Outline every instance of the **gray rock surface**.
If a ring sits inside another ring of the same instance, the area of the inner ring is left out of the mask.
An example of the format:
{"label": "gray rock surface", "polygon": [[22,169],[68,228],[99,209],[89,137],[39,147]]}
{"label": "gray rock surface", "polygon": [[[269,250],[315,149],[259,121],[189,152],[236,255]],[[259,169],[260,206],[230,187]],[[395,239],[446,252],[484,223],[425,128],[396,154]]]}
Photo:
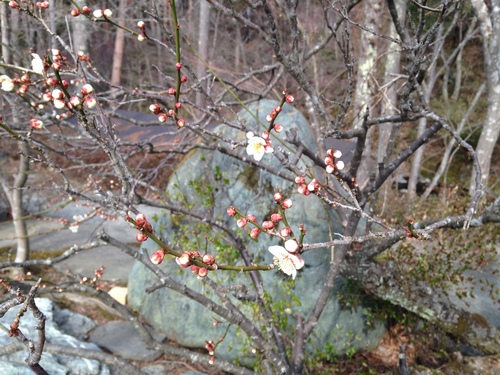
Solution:
{"label": "gray rock surface", "polygon": [[112,321],[97,327],[89,336],[89,341],[108,351],[125,359],[141,361],[152,361],[158,358],[162,354],[147,348],[138,333],[130,322],[120,321]]}
{"label": "gray rock surface", "polygon": [[[275,187],[293,200],[293,207],[287,211],[287,219],[298,234],[298,224],[303,223],[307,231],[306,242],[320,242],[329,240],[329,224],[334,233],[340,231],[338,218],[335,212],[326,212],[321,202],[313,196],[305,197],[297,193],[295,183],[280,178],[219,153],[211,154],[199,151],[192,154],[181,163],[167,188],[167,194],[174,201],[192,205],[195,212],[202,212],[221,221],[241,234],[256,263],[269,264],[273,262],[267,247],[280,244],[277,239],[261,235],[258,242],[251,240],[246,229],[238,229],[234,219],[227,216],[226,210],[231,204],[246,214],[253,213],[259,221],[268,219],[274,205],[273,194]],[[129,277],[129,304],[135,309],[153,326],[166,333],[168,337],[184,346],[203,348],[206,340],[211,339],[216,340],[223,335],[227,325],[223,323],[216,327],[212,324],[216,316],[183,296],[167,289],[158,290],[151,294],[146,294],[144,289],[158,279],[143,266],[136,264]],[[282,322],[288,320],[292,329],[294,313],[300,312],[307,316],[313,307],[328,269],[331,255],[329,250],[321,249],[304,254],[305,268],[299,272],[295,281],[278,270],[261,273],[266,289],[272,298],[275,313],[280,316]],[[315,351],[322,350],[326,342],[331,342],[340,353],[356,345],[359,349],[374,348],[384,333],[384,326],[376,324],[373,330],[366,326],[362,309],[343,309],[335,299],[335,292],[315,329],[309,350]],[[208,244],[208,252],[217,256],[218,263],[230,263],[231,254],[224,247],[224,242],[217,234],[182,216],[163,213],[153,224],[166,240],[179,245],[185,250],[197,250],[203,253],[205,240],[201,234],[198,239],[191,233],[208,231],[209,236],[217,238],[213,244]],[[217,349],[217,356],[232,361],[241,353],[247,359],[254,360],[250,350],[252,343],[235,327],[231,327],[226,338]],[[285,129],[296,128],[302,141],[315,152],[316,148],[312,134],[303,116],[291,106],[285,106],[278,122],[284,125]],[[168,259],[161,265],[167,275],[216,300],[204,287],[202,282],[188,271],[181,271],[173,259]],[[216,271],[208,275],[224,286],[245,285],[251,290],[251,282],[247,274]],[[265,117],[279,103],[271,101],[261,101],[258,112],[255,105],[250,105],[251,110],[256,111],[262,122],[266,124]],[[258,133],[255,121],[248,113],[240,112],[239,119],[248,125],[248,129]],[[265,164],[286,172],[269,153],[262,158]],[[245,140],[245,134],[224,132],[224,136],[240,141]],[[150,253],[157,250],[157,245],[148,240],[142,245]],[[242,147],[238,151],[242,156],[249,157]],[[273,140],[274,149],[281,145],[278,140]],[[243,306],[244,310],[251,316],[251,309]],[[233,304],[243,305],[233,298]],[[251,319],[258,322],[258,314]],[[214,203],[209,202],[208,197],[213,197]]]}
{"label": "gray rock surface", "polygon": [[[78,375],[82,374],[91,375],[110,375],[109,368],[98,361],[60,355],[54,355],[50,353],[44,352],[41,359],[40,364],[50,375]],[[39,309],[43,312],[46,317],[46,342],[53,344],[70,347],[75,347],[90,350],[100,350],[97,346],[91,343],[83,342],[61,331],[54,318],[54,310],[52,302],[48,299],[44,298],[37,298],[36,303]],[[26,350],[23,350],[10,355],[0,357],[0,374],[19,375],[32,375],[33,373],[25,364],[24,360],[27,356]],[[20,328],[27,338],[37,340],[37,333],[35,329],[37,323],[32,314],[28,311],[21,319]],[[9,310],[5,316],[0,319],[0,324],[9,327],[19,310],[19,306]],[[14,339],[9,337],[3,329],[0,333],[0,347],[11,344]]]}

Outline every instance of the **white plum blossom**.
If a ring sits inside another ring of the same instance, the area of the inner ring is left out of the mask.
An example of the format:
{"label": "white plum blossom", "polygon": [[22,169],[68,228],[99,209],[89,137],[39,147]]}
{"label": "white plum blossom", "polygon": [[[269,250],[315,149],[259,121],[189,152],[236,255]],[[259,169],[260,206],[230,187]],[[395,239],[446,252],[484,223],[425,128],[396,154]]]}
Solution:
{"label": "white plum blossom", "polygon": [[274,264],[283,272],[287,275],[292,276],[292,279],[295,279],[298,269],[301,269],[304,265],[304,260],[301,258],[287,251],[284,247],[280,246],[270,246],[268,250],[273,254],[274,258]]}
{"label": "white plum blossom", "polygon": [[246,150],[249,155],[254,157],[255,161],[260,161],[266,151],[266,142],[263,138],[255,136],[251,138],[250,138],[248,142],[248,145]]}
{"label": "white plum blossom", "polygon": [[0,75],[0,77],[1,89],[4,91],[12,91],[14,88],[14,83],[13,83],[11,78],[5,75]]}
{"label": "white plum blossom", "polygon": [[39,55],[35,53],[32,53],[33,60],[31,62],[32,69],[37,73],[41,75],[43,75],[45,70],[43,61]]}

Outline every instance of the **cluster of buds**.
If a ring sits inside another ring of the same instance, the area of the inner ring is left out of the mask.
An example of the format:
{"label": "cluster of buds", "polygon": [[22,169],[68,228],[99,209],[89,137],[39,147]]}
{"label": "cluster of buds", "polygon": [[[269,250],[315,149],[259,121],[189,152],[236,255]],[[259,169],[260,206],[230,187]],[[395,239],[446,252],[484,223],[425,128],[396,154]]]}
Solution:
{"label": "cluster of buds", "polygon": [[[215,262],[215,258],[211,255],[207,254],[202,255],[202,257],[198,251],[185,251],[178,257],[176,259],[177,264],[182,268],[186,268],[190,267],[192,273],[197,275],[199,279],[206,277],[208,274],[209,269],[216,270],[217,266]],[[194,261],[202,262],[206,267],[194,264],[193,265]]]}
{"label": "cluster of buds", "polygon": [[94,272],[95,277],[99,279],[100,278],[102,278],[104,273],[105,267],[103,264],[99,269],[95,269]]}
{"label": "cluster of buds", "polygon": [[141,32],[142,33],[138,34],[138,41],[141,42],[142,42],[147,39],[147,36],[145,30],[146,29],[144,21],[143,22],[142,20],[137,23],[137,26]]}
{"label": "cluster of buds", "polygon": [[212,340],[206,340],[206,343],[205,348],[208,352],[209,355],[213,357],[214,355],[215,350],[216,346],[214,341]]}
{"label": "cluster of buds", "polygon": [[326,168],[325,168],[327,173],[331,174],[343,169],[345,165],[343,161],[337,160],[335,159],[339,159],[342,155],[342,152],[339,150],[335,150],[332,148],[327,151],[327,156],[325,159]]}
{"label": "cluster of buds", "polygon": [[45,9],[49,8],[49,3],[48,1],[45,1],[41,2],[36,2],[35,6],[41,9]]}
{"label": "cluster of buds", "polygon": [[298,188],[298,192],[306,196],[310,194],[311,193],[316,193],[320,191],[323,188],[316,179],[311,180],[308,184],[304,177],[298,176],[295,178],[295,182],[299,185]]}
{"label": "cluster of buds", "polygon": [[[185,125],[185,121],[181,118],[177,118],[177,116],[174,110],[172,109],[166,111],[161,108],[161,106],[155,103],[156,104],[151,104],[149,108],[152,113],[158,116],[158,120],[162,123],[166,122],[166,120],[170,117],[176,120],[176,125],[177,123],[178,128],[182,128]],[[172,88],[168,90],[170,94],[170,90],[173,90],[173,94],[172,92],[171,95],[175,95],[175,89]],[[181,107],[181,103],[176,103],[176,108],[180,108]]]}
{"label": "cluster of buds", "polygon": [[109,9],[104,9],[106,10],[100,9],[95,9],[93,13],[94,18],[98,19],[105,18],[111,18],[112,14],[112,11]]}
{"label": "cluster of buds", "polygon": [[[285,221],[282,213],[272,213],[269,220],[265,220],[259,225],[254,214],[248,214],[245,216],[237,211],[234,206],[230,206],[226,211],[229,217],[241,216],[236,219],[236,223],[239,228],[244,228],[249,223],[253,224],[255,227],[250,230],[249,234],[252,239],[257,239],[262,231],[272,231],[277,230],[281,221]],[[275,202],[280,205],[280,206],[283,211],[292,207],[293,203],[290,198],[283,199],[282,194],[278,191],[275,192],[274,197]],[[286,226],[279,230],[279,234],[283,239],[290,235],[292,231],[290,227]]]}
{"label": "cluster of buds", "polygon": [[147,241],[148,237],[147,233],[153,233],[153,229],[151,224],[147,220],[145,215],[140,213],[136,215],[135,220],[135,228],[141,231],[136,235],[136,239],[138,242],[142,242]]}

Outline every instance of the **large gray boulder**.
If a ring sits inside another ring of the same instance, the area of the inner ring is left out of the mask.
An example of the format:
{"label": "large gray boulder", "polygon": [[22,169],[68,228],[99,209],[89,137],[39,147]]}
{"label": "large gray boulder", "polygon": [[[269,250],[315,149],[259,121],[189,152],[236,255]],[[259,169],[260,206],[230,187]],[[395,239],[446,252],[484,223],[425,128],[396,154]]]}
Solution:
{"label": "large gray boulder", "polygon": [[[257,242],[248,236],[249,228],[239,229],[234,219],[227,216],[226,210],[231,204],[246,214],[254,214],[260,222],[276,211],[273,195],[276,186],[287,197],[293,199],[293,207],[286,211],[288,222],[297,235],[299,224],[303,223],[307,231],[305,242],[329,241],[330,235],[341,231],[337,214],[331,210],[327,211],[321,201],[312,195],[307,197],[298,194],[295,183],[218,152],[195,151],[178,166],[165,191],[172,201],[223,222],[241,234],[248,250],[257,264],[270,264],[274,260],[267,247],[280,244],[279,239],[261,234]],[[164,332],[171,339],[186,347],[203,348],[207,339],[216,341],[224,334],[227,324],[212,325],[217,316],[182,295],[167,289],[160,289],[151,294],[145,292],[146,288],[157,281],[156,276],[140,264],[135,264],[129,277],[128,304],[154,327]],[[304,253],[305,267],[298,274],[295,281],[277,269],[260,273],[279,325],[289,332],[293,329],[294,316],[298,311],[308,317],[318,296],[331,259],[330,250],[321,249]],[[383,323],[368,327],[361,307],[357,309],[342,307],[337,300],[337,294],[344,282],[340,280],[316,327],[308,351],[323,351],[326,343],[330,343],[340,354],[352,348],[365,349],[374,348],[384,333]],[[184,249],[212,253],[220,264],[234,263],[236,250],[228,246],[221,231],[206,224],[169,212],[158,212],[153,225],[164,239]],[[252,357],[250,340],[235,327],[230,327],[227,335],[216,351],[216,356],[229,360],[245,357],[247,363]],[[277,121],[287,129],[295,128],[303,142],[316,153],[317,149],[312,132],[302,114],[290,105],[285,105]],[[161,267],[171,277],[217,301],[217,297],[188,270],[181,270],[173,259],[166,259]],[[209,276],[224,286],[245,285],[252,292],[251,281],[247,274],[229,271],[210,272]],[[277,323],[264,321],[257,308],[249,302],[244,303],[232,298],[233,302],[242,308],[250,319],[264,327]],[[265,118],[279,102],[265,100],[249,106],[250,111],[256,114],[262,123],[267,124]],[[261,133],[255,120],[248,112],[242,111],[237,118],[257,134]],[[290,175],[271,154],[266,154],[262,160],[266,165]],[[219,129],[224,136],[239,141],[245,140],[245,133]],[[158,247],[149,240],[142,245],[151,254]],[[274,148],[287,146],[278,139],[273,139]],[[244,147],[236,151],[243,157],[249,158]],[[204,234],[214,241],[205,241]],[[284,132],[279,134],[281,140],[284,136]]]}

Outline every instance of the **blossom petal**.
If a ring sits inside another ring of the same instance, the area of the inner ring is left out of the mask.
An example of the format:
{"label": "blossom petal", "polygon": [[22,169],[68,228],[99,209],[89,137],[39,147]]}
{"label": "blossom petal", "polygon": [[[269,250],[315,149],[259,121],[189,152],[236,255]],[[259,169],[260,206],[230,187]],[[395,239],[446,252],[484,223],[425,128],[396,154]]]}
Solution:
{"label": "blossom petal", "polygon": [[31,61],[32,68],[35,72],[41,75],[45,74],[44,73],[44,64],[42,60],[38,54],[34,53],[31,54],[33,58],[32,63]]}

